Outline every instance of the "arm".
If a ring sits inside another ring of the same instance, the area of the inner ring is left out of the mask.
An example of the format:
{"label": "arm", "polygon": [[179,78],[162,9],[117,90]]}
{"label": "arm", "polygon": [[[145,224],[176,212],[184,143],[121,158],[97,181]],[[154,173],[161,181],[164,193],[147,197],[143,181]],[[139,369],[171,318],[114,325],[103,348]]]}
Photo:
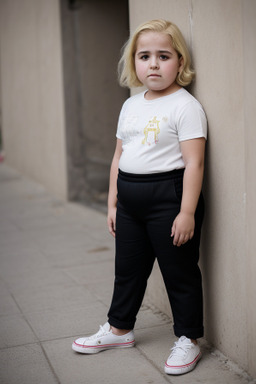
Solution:
{"label": "arm", "polygon": [[116,216],[117,194],[117,182],[118,170],[119,162],[122,152],[122,142],[119,138],[118,140],[117,138],[116,147],[113,158],[110,171],[109,191],[108,198],[108,214],[107,221],[109,232],[115,237]]}
{"label": "arm", "polygon": [[183,192],[180,212],[175,219],[173,223],[171,235],[173,238],[173,244],[179,246],[185,243],[193,237],[195,224],[194,216],[202,186],[204,167],[205,139],[203,138],[199,138],[180,142],[181,150],[185,166],[183,185]]}

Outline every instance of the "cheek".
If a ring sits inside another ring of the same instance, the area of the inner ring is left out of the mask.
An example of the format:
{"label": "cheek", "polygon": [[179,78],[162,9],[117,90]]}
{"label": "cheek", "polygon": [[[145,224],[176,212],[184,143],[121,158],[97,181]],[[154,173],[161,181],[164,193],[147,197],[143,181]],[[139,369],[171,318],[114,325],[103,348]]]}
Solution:
{"label": "cheek", "polygon": [[144,75],[145,71],[145,67],[142,62],[138,61],[139,62],[135,62],[135,68],[137,76],[139,79]]}
{"label": "cheek", "polygon": [[176,77],[176,76],[178,73],[179,68],[177,64],[175,63],[173,63],[167,66],[166,66],[165,70],[167,74],[168,73],[171,77]]}

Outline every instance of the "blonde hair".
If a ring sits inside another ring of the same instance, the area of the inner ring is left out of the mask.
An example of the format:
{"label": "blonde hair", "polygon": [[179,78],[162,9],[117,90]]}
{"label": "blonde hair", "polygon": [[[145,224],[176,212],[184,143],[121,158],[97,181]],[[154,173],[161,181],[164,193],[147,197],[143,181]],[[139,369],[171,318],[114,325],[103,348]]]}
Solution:
{"label": "blonde hair", "polygon": [[120,85],[126,87],[139,87],[144,85],[139,80],[136,74],[135,65],[135,54],[137,47],[137,42],[140,35],[145,32],[159,32],[164,33],[170,36],[173,47],[176,51],[179,58],[183,57],[183,66],[176,78],[177,83],[182,86],[186,86],[190,84],[195,75],[195,71],[191,67],[191,58],[185,41],[178,27],[174,24],[168,21],[161,19],[149,21],[139,26],[127,42],[124,47],[123,53],[118,65],[119,79]]}

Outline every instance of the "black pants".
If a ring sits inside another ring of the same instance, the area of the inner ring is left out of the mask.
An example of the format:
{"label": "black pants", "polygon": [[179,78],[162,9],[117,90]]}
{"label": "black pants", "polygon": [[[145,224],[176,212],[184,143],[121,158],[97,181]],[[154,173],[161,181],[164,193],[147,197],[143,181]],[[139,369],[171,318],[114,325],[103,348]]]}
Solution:
{"label": "black pants", "polygon": [[183,245],[179,247],[173,245],[173,238],[170,237],[172,224],[180,209],[182,195],[183,177],[184,170],[175,170],[167,173],[144,175],[129,174],[119,171],[117,184],[118,190],[118,196],[116,226],[116,244],[115,281],[112,302],[108,315],[110,325],[120,329],[133,329],[140,306],[142,302],[147,284],[147,280],[152,270],[155,258],[157,258],[164,281],[172,310],[174,322],[174,332],[177,337],[184,336],[195,339],[203,336],[203,306],[201,273],[198,265],[199,253],[200,234],[204,211],[203,195],[201,193],[195,215],[195,232],[193,238]]}

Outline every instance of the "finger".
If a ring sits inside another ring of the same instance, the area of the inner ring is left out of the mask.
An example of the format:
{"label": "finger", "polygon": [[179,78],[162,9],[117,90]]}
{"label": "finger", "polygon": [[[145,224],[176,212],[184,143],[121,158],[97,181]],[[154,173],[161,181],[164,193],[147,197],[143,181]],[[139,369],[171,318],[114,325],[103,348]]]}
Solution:
{"label": "finger", "polygon": [[112,230],[112,222],[110,221],[108,221],[107,225],[108,223],[108,229],[111,234]]}
{"label": "finger", "polygon": [[173,244],[176,245],[178,240],[178,237],[174,231],[172,233],[173,240]]}
{"label": "finger", "polygon": [[184,236],[182,235],[181,234],[178,240],[177,245],[179,248],[184,242]]}
{"label": "finger", "polygon": [[175,234],[173,242],[174,245],[178,246],[182,245],[180,243],[181,239],[179,234],[175,233]]}
{"label": "finger", "polygon": [[183,244],[184,244],[190,239],[189,235],[185,235],[183,241],[182,245]]}
{"label": "finger", "polygon": [[115,231],[113,230],[109,230],[109,232],[114,238],[115,236]]}
{"label": "finger", "polygon": [[113,222],[111,221],[109,222],[108,223],[108,229],[110,234],[115,237],[115,230],[113,226]]}
{"label": "finger", "polygon": [[176,224],[175,226],[175,222],[174,220],[171,230],[171,236],[172,238],[175,234]]}

